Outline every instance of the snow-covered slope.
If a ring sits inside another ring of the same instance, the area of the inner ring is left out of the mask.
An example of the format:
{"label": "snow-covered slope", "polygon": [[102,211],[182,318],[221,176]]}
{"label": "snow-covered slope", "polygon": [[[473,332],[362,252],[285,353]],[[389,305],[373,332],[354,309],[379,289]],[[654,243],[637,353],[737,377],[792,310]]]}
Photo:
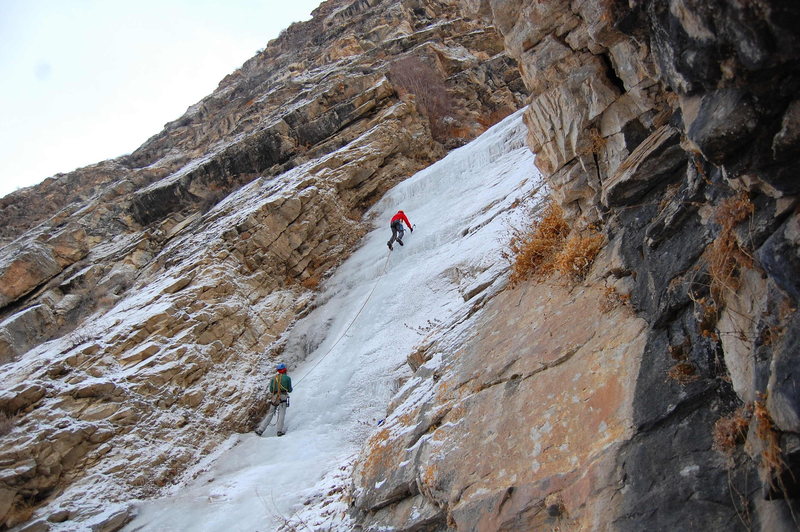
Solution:
{"label": "snow-covered slope", "polygon": [[[385,414],[388,402],[410,370],[405,359],[430,330],[459,316],[479,298],[503,285],[507,266],[501,255],[510,227],[525,210],[517,205],[531,200],[542,185],[531,153],[524,143],[525,131],[519,111],[485,133],[479,138],[392,189],[369,213],[376,228],[364,238],[361,246],[323,285],[316,309],[289,330],[282,359],[288,364],[295,388],[287,414],[287,435],[278,439],[273,425],[261,438],[252,433],[237,436],[197,471],[196,479],[175,488],[169,497],[141,504],[138,516],[125,530],[182,530],[271,531],[289,522],[349,530],[344,501],[330,503],[332,494],[346,483],[350,463],[367,436]],[[389,218],[399,209],[404,210],[416,228],[413,233],[406,232],[405,246],[387,250]]]}

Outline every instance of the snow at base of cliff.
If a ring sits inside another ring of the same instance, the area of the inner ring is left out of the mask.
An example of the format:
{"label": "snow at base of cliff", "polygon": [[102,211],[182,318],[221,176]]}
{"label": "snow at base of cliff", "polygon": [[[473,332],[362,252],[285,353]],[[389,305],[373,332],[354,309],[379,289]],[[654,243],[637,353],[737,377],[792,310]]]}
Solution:
{"label": "snow at base of cliff", "polygon": [[[276,437],[274,425],[260,438],[253,433],[234,436],[212,459],[198,466],[196,478],[184,485],[176,486],[167,497],[139,504],[139,515],[124,529],[130,531],[273,531],[287,525],[312,529],[351,530],[344,494],[349,486],[349,468],[364,442],[385,415],[387,406],[403,379],[412,373],[405,360],[430,330],[449,323],[480,299],[503,287],[509,264],[500,256],[509,239],[509,227],[522,225],[526,205],[542,192],[542,181],[527,146],[521,112],[517,112],[475,140],[390,190],[368,213],[375,226],[348,260],[323,284],[316,309],[289,329],[283,356],[294,384],[285,437]],[[401,208],[414,225],[414,233],[406,232],[403,245],[388,249],[389,218]]]}

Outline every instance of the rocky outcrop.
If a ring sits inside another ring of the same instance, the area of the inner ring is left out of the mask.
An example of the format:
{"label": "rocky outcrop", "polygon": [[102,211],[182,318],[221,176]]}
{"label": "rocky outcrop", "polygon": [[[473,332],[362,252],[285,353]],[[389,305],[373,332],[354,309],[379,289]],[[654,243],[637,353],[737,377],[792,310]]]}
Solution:
{"label": "rocky outcrop", "polygon": [[547,290],[509,289],[494,298],[473,321],[460,322],[421,349],[425,362],[395,398],[385,428],[372,437],[367,455],[355,466],[355,506],[363,512],[363,529],[376,530],[383,526],[405,530],[534,530],[558,527],[600,529],[609,521],[611,503],[617,493],[616,458],[621,442],[633,435],[633,404],[639,356],[646,340],[646,323],[623,304],[606,308],[604,294],[591,282],[570,291],[566,286]]}
{"label": "rocky outcrop", "polygon": [[[743,529],[796,530],[798,487],[797,310],[798,203],[795,173],[799,161],[796,131],[800,10],[783,2],[647,2],[463,0],[464,12],[491,20],[504,36],[507,50],[519,63],[531,98],[525,114],[530,144],[557,200],[575,225],[602,225],[608,244],[586,283],[563,295],[549,283],[518,288],[492,302],[471,336],[453,327],[428,347],[433,355],[416,371],[412,391],[398,397],[386,427],[374,436],[356,465],[354,514],[367,530],[535,530],[545,528],[603,530]],[[592,305],[601,295],[582,300],[592,289],[629,303],[636,315],[615,315],[611,324]],[[602,355],[591,354],[595,340]]]}
{"label": "rocky outcrop", "polygon": [[[264,408],[263,368],[281,352],[283,331],[313,306],[313,288],[360,236],[362,213],[393,184],[422,168],[526,100],[528,142],[571,226],[600,228],[607,243],[583,282],[526,283],[480,299],[467,313],[436,329],[408,359],[415,372],[391,403],[385,424],[374,434],[353,468],[352,516],[364,530],[641,530],[719,529],[796,530],[800,464],[800,401],[797,370],[800,224],[798,214],[800,10],[787,2],[452,0],[330,0],[221,82],[217,90],[130,155],[78,171],[3,199],[0,263],[0,408],[10,421],[0,439],[0,523],[44,530],[70,526],[114,530],[129,520],[128,497],[148,497],[179,478],[188,465],[220,449],[230,433],[247,430]],[[451,104],[450,115],[434,117],[390,73],[395,60],[412,56],[439,74]],[[450,128],[431,131],[434,118]]]}
{"label": "rocky outcrop", "polygon": [[[363,233],[362,214],[393,185],[436,160],[521,105],[525,94],[515,62],[504,53],[501,37],[486,23],[462,17],[454,3],[436,0],[359,1],[329,0],[316,9],[312,20],[294,25],[221,83],[217,90],[130,155],[60,176],[3,198],[0,264],[0,400],[3,432],[0,436],[0,528],[29,523],[31,529],[117,529],[131,518],[127,500],[155,495],[203,457],[215,452],[232,433],[247,431],[265,408],[263,373],[282,350],[282,335],[295,319],[313,308],[314,289],[326,271],[345,257]],[[406,56],[427,63],[440,77],[449,97],[452,128],[436,139],[413,94],[396,86],[388,73],[393,62]]]}

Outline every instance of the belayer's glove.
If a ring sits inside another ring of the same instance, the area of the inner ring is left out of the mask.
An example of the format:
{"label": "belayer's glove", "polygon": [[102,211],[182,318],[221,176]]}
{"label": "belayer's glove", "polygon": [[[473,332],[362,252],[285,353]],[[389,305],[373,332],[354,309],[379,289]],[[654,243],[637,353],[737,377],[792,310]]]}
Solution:
{"label": "belayer's glove", "polygon": [[413,232],[413,227],[410,227],[410,232],[414,233]]}

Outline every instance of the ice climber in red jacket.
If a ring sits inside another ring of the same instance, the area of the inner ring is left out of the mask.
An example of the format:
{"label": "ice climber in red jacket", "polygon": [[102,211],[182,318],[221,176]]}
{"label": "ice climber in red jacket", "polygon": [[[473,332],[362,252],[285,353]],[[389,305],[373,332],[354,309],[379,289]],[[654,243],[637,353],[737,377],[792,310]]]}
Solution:
{"label": "ice climber in red jacket", "polygon": [[403,211],[399,210],[392,218],[390,224],[392,232],[392,236],[387,245],[391,251],[393,248],[392,243],[395,241],[402,246],[403,244],[402,239],[404,234],[403,221],[408,226],[410,231],[413,233],[413,227]]}

